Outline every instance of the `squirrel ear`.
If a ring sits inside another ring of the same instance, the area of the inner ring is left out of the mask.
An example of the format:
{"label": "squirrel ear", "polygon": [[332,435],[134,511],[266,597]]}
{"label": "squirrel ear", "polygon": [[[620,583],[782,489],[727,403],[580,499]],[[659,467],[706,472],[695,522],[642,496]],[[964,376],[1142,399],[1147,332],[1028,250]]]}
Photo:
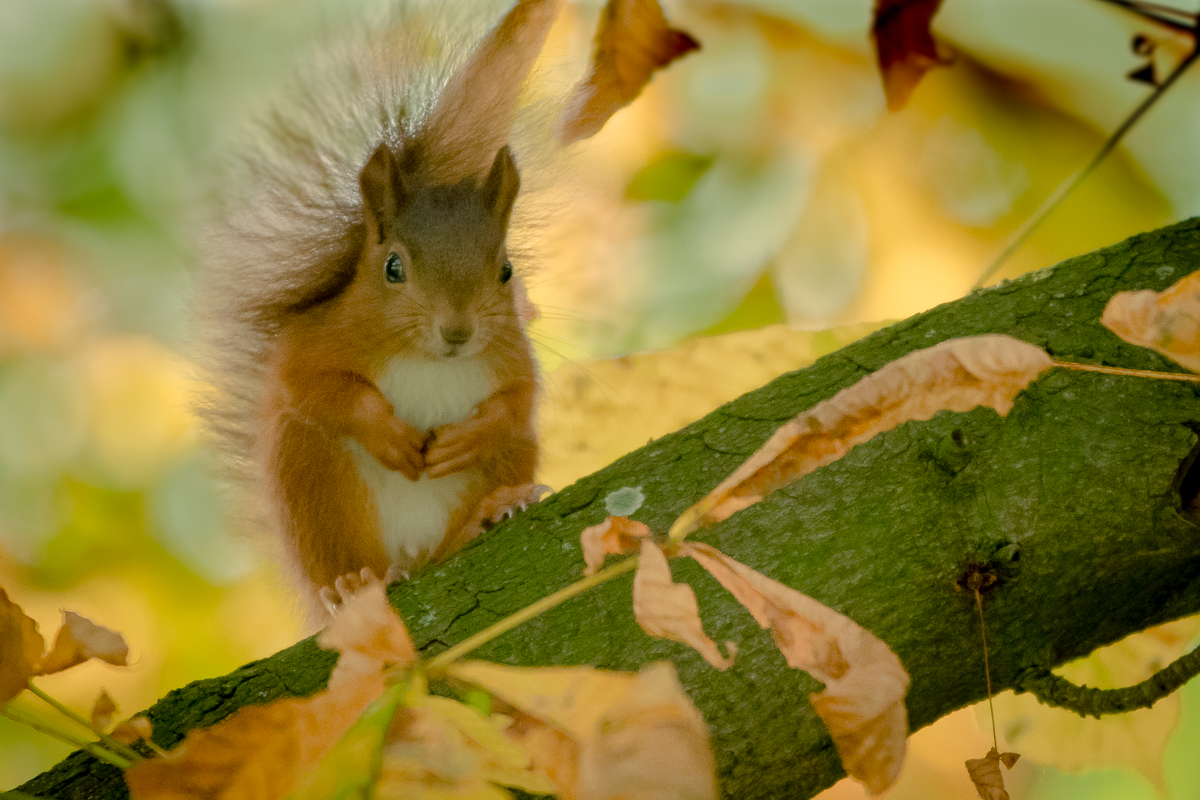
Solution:
{"label": "squirrel ear", "polygon": [[386,141],[378,146],[360,173],[360,186],[363,198],[364,221],[370,231],[375,232],[381,244],[386,237],[386,227],[396,218],[402,198],[403,189],[395,162],[395,157]]}
{"label": "squirrel ear", "polygon": [[482,189],[485,202],[506,227],[520,186],[520,177],[509,146],[505,145],[498,151]]}

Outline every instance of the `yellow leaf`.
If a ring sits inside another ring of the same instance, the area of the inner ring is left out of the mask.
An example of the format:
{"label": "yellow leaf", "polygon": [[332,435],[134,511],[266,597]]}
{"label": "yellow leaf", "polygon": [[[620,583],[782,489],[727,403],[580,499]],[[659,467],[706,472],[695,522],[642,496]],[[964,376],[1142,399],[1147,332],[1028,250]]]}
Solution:
{"label": "yellow leaf", "polygon": [[1152,349],[1172,359],[1193,372],[1200,372],[1200,272],[1192,272],[1161,293],[1148,290],[1119,292],[1109,300],[1100,322],[1127,342]]}
{"label": "yellow leaf", "polygon": [[689,34],[669,27],[657,0],[608,0],[601,17],[590,71],[575,89],[560,122],[560,140],[566,145],[594,135],[614,113],[634,100],[649,81],[653,73],[700,46]]}
{"label": "yellow leaf", "polygon": [[703,524],[716,523],[809,473],[842,457],[850,448],[907,421],[928,419],[943,410],[966,411],[983,404],[1003,415],[1008,413],[1017,394],[1054,363],[1043,350],[1003,334],[953,339],[901,357],[785,423],[754,455],[673,524],[670,537],[680,539]]}
{"label": "yellow leaf", "polygon": [[512,708],[517,721],[503,732],[530,753],[534,766],[551,778],[563,800],[652,800],[708,800],[716,796],[715,769],[704,721],[684,692],[669,661],[648,665],[635,675],[599,670],[589,667],[520,668],[468,661],[450,668],[455,677],[483,687]]}
{"label": "yellow leaf", "polygon": [[128,647],[121,635],[71,611],[63,611],[63,623],[58,632],[52,649],[42,660],[38,668],[38,674],[45,675],[59,672],[94,658],[119,666],[127,666]]}
{"label": "yellow leaf", "polygon": [[36,668],[42,657],[45,645],[36,622],[25,614],[21,608],[10,600],[4,590],[0,587],[0,703],[7,702],[26,688],[30,679],[36,672]]}
{"label": "yellow leaf", "polygon": [[716,644],[704,633],[694,592],[688,584],[673,582],[668,562],[662,550],[652,540],[643,540],[639,562],[633,583],[633,608],[636,620],[647,634],[673,640],[693,647],[711,665],[720,670],[729,669],[737,650],[732,642],[727,643],[728,658],[722,656]]}
{"label": "yellow leaf", "polygon": [[717,795],[714,761],[704,720],[683,692],[673,667],[664,661],[641,669],[629,690],[612,705],[600,720],[595,737],[583,746],[579,764],[579,800],[714,800]]}
{"label": "yellow leaf", "polygon": [[637,547],[640,540],[651,535],[649,528],[641,522],[618,516],[609,516],[601,523],[584,529],[581,533],[581,546],[585,561],[584,574],[589,576],[595,574],[608,554],[620,555],[632,552]]}
{"label": "yellow leaf", "polygon": [[1000,768],[1002,762],[1007,769],[1011,769],[1018,759],[1020,754],[1008,752],[1001,754],[994,746],[985,757],[980,759],[970,759],[966,761],[966,768],[981,800],[1009,800],[1009,796],[1004,787],[1003,777]]}
{"label": "yellow leaf", "polygon": [[896,780],[904,759],[908,729],[904,698],[910,679],[896,654],[881,640],[836,611],[791,588],[769,578],[705,544],[685,542],[680,553],[691,556],[706,569],[748,609],[762,628],[769,629],[790,666],[806,671],[826,684],[824,692],[810,696],[811,703],[828,728],[848,774],[865,784],[873,795],[883,791]]}
{"label": "yellow leaf", "polygon": [[413,662],[416,653],[402,623],[388,604],[381,582],[368,583],[345,597],[341,609],[317,642],[341,651],[326,690],[309,698],[280,700],[260,706],[246,706],[211,728],[191,731],[167,756],[144,760],[125,773],[133,800],[153,799],[218,798],[225,800],[270,800],[287,795],[297,784],[299,778],[344,736],[367,706],[386,689],[384,668]]}

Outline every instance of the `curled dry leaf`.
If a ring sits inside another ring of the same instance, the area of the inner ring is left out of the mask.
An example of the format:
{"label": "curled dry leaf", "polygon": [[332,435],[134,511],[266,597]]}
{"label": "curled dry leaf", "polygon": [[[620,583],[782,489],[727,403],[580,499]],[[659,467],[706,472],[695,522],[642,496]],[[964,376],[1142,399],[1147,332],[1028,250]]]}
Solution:
{"label": "curled dry leaf", "polygon": [[45,648],[44,638],[39,634],[37,622],[26,615],[20,607],[9,599],[5,591],[0,587],[0,704],[7,702],[26,688],[31,677],[37,674],[37,665],[41,659]]}
{"label": "curled dry leaf", "polygon": [[715,767],[704,721],[679,684],[673,665],[666,661],[648,665],[635,675],[583,667],[523,668],[467,661],[450,669],[454,676],[485,688],[511,709],[516,722],[504,732],[530,754],[534,766],[549,776],[563,800],[709,800],[716,797]]}
{"label": "curled dry leaf", "polygon": [[1166,290],[1160,293],[1148,290],[1119,292],[1109,300],[1100,322],[1127,342],[1152,349],[1172,359],[1193,372],[1200,372],[1200,272],[1193,272]]}
{"label": "curled dry leaf", "polygon": [[930,32],[931,21],[942,0],[876,0],[872,32],[889,110],[896,111],[902,108],[925,73],[930,69],[945,62],[938,56],[937,45]]}
{"label": "curled dry leaf", "polygon": [[843,615],[809,597],[750,568],[706,544],[688,542],[681,545],[681,554],[693,557],[742,603],[762,627],[769,630],[790,666],[804,670],[825,683],[825,690],[809,699],[831,733],[847,773],[865,784],[871,793],[880,793],[894,782],[903,763],[908,729],[904,698],[910,679],[899,659],[885,643]]}
{"label": "curled dry leaf", "polygon": [[682,538],[703,524],[713,524],[763,499],[768,494],[843,456],[852,447],[907,421],[929,419],[942,410],[962,412],[978,406],[989,406],[1002,415],[1007,414],[1017,394],[1054,363],[1042,349],[1008,336],[996,334],[950,340],[899,358],[783,424],[760,449],[698,503],[683,513],[671,528],[671,538]]}
{"label": "curled dry leaf", "polygon": [[620,516],[609,516],[601,523],[584,529],[581,533],[581,545],[586,565],[584,574],[589,576],[595,574],[608,554],[622,555],[632,552],[637,548],[641,540],[652,535],[650,529],[643,523]]}
{"label": "curled dry leaf", "polygon": [[415,660],[415,650],[402,623],[387,603],[382,583],[370,582],[346,597],[340,611],[318,640],[319,644],[341,651],[326,690],[308,698],[279,700],[265,705],[244,707],[213,727],[189,732],[184,741],[164,757],[143,760],[125,773],[133,800],[148,798],[206,798],[270,800],[288,794],[302,775],[350,729],[364,709],[386,689],[385,667],[408,664]]}
{"label": "curled dry leaf", "polygon": [[93,704],[90,716],[90,726],[95,733],[102,734],[107,731],[118,709],[116,704],[106,690],[102,689],[99,695]]}
{"label": "curled dry leaf", "polygon": [[994,746],[985,757],[980,759],[970,759],[965,762],[970,777],[979,795],[982,800],[1009,800],[1009,796],[1004,786],[1000,765],[1002,762],[1006,768],[1011,769],[1019,758],[1019,754],[1013,753],[1000,753]]}
{"label": "curled dry leaf", "polygon": [[85,662],[93,657],[118,666],[127,666],[128,647],[121,635],[71,611],[63,611],[63,623],[57,634],[52,648],[39,665],[38,674],[53,674]]}
{"label": "curled dry leaf", "polygon": [[691,646],[715,668],[725,670],[732,665],[736,650],[734,643],[727,642],[728,658],[722,656],[716,644],[704,633],[694,592],[688,584],[673,582],[668,562],[661,548],[651,540],[642,540],[640,559],[633,583],[633,608],[636,620],[647,634],[677,641]]}
{"label": "curled dry leaf", "polygon": [[561,118],[559,137],[564,145],[595,135],[614,113],[634,100],[649,81],[654,72],[700,46],[689,34],[670,28],[657,0],[608,0],[603,11],[595,42],[595,50],[589,72],[576,87]]}

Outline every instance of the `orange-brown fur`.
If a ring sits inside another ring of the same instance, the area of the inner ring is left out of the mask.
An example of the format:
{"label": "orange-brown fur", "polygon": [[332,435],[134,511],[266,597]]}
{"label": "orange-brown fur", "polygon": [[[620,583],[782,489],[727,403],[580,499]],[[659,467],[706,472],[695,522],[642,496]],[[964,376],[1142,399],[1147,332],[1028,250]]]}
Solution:
{"label": "orange-brown fur", "polygon": [[[520,179],[509,151],[519,92],[555,10],[522,2],[467,55],[447,41],[435,60],[427,55],[430,30],[413,29],[397,39],[395,30],[344,50],[343,71],[323,66],[300,85],[290,112],[269,114],[234,171],[245,188],[229,192],[215,225],[201,240],[201,312],[208,324],[206,340],[213,399],[206,413],[215,439],[256,523],[275,531],[308,596],[365,567],[382,576],[391,565],[406,570],[451,554],[468,541],[482,503],[497,489],[532,483],[538,450],[532,422],[536,366],[515,305],[514,285],[497,277],[510,251],[509,220]],[[442,363],[462,356],[486,365],[489,393],[467,417],[421,430],[399,418],[378,383],[413,358]],[[361,470],[369,457],[393,474],[425,480],[470,476],[437,546],[414,555],[386,547],[380,521],[387,498],[376,497]],[[438,331],[460,329],[469,322],[474,331],[463,352],[478,344],[474,355],[439,352]],[[383,280],[383,265],[392,252],[404,252],[410,279],[399,292]]]}

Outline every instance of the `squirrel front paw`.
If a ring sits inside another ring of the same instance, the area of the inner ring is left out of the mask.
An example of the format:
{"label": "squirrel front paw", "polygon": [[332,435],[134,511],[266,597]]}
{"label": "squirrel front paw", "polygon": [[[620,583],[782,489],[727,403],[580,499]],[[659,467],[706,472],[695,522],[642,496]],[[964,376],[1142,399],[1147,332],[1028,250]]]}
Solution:
{"label": "squirrel front paw", "polygon": [[484,401],[467,419],[460,422],[443,425],[435,429],[429,445],[424,455],[424,462],[430,478],[439,478],[469,469],[482,462],[505,432],[506,418],[501,404]]}
{"label": "squirrel front paw", "polygon": [[425,446],[425,435],[413,427],[393,415],[389,414],[356,436],[365,449],[387,468],[399,472],[412,481],[416,481],[427,465],[425,456],[422,452]]}

